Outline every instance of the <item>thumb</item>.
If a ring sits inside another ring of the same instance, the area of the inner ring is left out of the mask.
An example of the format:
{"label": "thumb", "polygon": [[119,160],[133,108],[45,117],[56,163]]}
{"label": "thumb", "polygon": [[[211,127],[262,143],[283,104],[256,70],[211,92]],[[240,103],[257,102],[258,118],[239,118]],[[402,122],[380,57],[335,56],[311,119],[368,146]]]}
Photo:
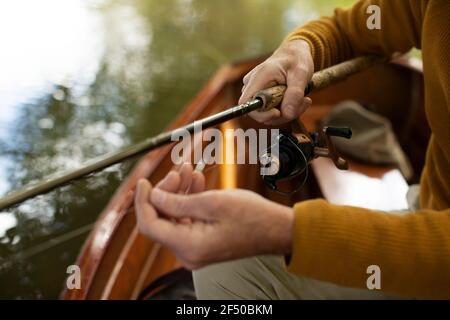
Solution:
{"label": "thumb", "polygon": [[192,218],[205,220],[205,217],[207,217],[207,206],[203,205],[204,201],[203,197],[198,194],[187,195],[183,194],[178,194],[167,192],[158,188],[154,188],[151,193],[150,198],[152,203],[156,208],[164,213],[169,216],[176,218]]}
{"label": "thumb", "polygon": [[282,102],[281,109],[281,113],[284,118],[288,120],[292,120],[298,117],[305,111],[303,107],[304,91],[307,84],[307,77],[306,73],[300,72],[296,72],[289,72],[287,78],[287,88]]}

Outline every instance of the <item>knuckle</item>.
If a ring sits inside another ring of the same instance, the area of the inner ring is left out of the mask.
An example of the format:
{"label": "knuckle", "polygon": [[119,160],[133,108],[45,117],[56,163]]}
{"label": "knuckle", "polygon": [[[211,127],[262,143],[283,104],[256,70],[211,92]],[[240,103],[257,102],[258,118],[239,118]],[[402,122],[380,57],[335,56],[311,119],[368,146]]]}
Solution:
{"label": "knuckle", "polygon": [[247,74],[244,78],[245,79],[248,81],[255,76],[256,72],[257,74],[259,70],[260,70],[264,63],[263,63],[259,65],[254,68],[248,73]]}
{"label": "knuckle", "polygon": [[288,44],[283,46],[281,51],[284,57],[285,56],[293,57],[298,55],[298,48],[295,46]]}
{"label": "knuckle", "polygon": [[250,79],[256,68],[255,66],[255,68],[248,72],[243,78],[243,83],[245,84]]}
{"label": "knuckle", "polygon": [[295,66],[295,61],[289,56],[285,56],[278,58],[279,60],[279,64],[286,69],[290,69]]}
{"label": "knuckle", "polygon": [[282,65],[286,67],[291,67],[295,65],[297,60],[298,60],[297,56],[293,53],[295,53],[292,49],[288,48],[282,48],[284,49],[278,52],[277,53],[277,54],[273,56],[273,59],[277,61]]}
{"label": "knuckle", "polygon": [[305,82],[309,80],[312,76],[314,72],[314,68],[306,63],[302,62],[299,62],[292,70],[294,76],[299,80],[306,80]]}
{"label": "knuckle", "polygon": [[304,64],[300,64],[295,67],[295,71],[298,77],[299,76],[301,78],[307,78],[309,76],[310,72],[309,68],[305,65]]}
{"label": "knuckle", "polygon": [[280,67],[276,60],[267,60],[267,61],[261,64],[259,68],[255,71],[255,77],[259,76],[262,73],[271,74],[277,71]]}

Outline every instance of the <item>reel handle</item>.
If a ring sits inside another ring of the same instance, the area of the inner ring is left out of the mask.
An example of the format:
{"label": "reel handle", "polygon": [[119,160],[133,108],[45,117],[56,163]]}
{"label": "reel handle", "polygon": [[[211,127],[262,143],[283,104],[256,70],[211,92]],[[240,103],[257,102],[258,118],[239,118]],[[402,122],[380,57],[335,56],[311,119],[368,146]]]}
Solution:
{"label": "reel handle", "polygon": [[336,149],[334,144],[331,138],[333,136],[345,138],[350,139],[352,135],[351,129],[347,127],[324,127],[322,131],[319,133],[320,141],[325,145],[322,147],[314,147],[314,154],[317,156],[326,157],[330,158],[338,169],[343,170],[348,170],[348,163],[345,159],[341,157]]}
{"label": "reel handle", "polygon": [[352,130],[348,127],[325,127],[324,130],[325,135],[330,136],[342,137],[347,139],[351,139],[352,135]]}

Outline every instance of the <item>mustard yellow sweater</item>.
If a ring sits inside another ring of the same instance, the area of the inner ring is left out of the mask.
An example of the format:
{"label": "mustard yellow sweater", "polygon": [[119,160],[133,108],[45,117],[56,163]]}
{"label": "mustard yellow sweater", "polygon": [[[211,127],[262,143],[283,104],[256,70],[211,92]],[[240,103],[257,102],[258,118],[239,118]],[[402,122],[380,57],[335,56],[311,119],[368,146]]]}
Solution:
{"label": "mustard yellow sweater", "polygon": [[[366,288],[367,266],[375,264],[381,267],[381,289],[386,292],[412,298],[450,298],[450,99],[450,0],[362,0],[349,9],[337,9],[333,17],[325,17],[309,23],[290,34],[286,40],[305,39],[310,45],[317,71],[321,69],[356,56],[369,53],[390,55],[395,52],[407,52],[411,47],[421,48],[423,57],[425,85],[425,106],[427,118],[432,131],[428,147],[425,166],[421,179],[421,210],[413,214],[395,215],[354,207],[332,205],[323,200],[312,200],[299,203],[294,206],[296,217],[292,257],[288,268],[290,272],[349,287]],[[366,26],[367,15],[366,10],[371,3],[381,7],[381,29],[369,30]]]}

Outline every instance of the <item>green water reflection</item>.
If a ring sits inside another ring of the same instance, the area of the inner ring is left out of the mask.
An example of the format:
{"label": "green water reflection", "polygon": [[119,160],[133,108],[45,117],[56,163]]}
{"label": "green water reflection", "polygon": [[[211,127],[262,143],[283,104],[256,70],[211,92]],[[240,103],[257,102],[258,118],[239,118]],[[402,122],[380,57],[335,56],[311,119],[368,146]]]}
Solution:
{"label": "green water reflection", "polygon": [[[229,0],[225,1],[211,0],[127,0],[121,1],[43,0],[39,1],[11,0],[0,3],[0,71],[0,195],[53,172],[76,167],[87,159],[138,141],[161,131],[176,114],[195,94],[219,66],[227,62],[264,54],[273,50],[290,29],[306,21],[331,12],[334,6],[351,4],[354,0]],[[87,234],[86,230],[76,231],[94,221],[132,165],[130,161],[32,200],[0,213],[0,298],[56,298],[62,290],[67,266],[73,263]],[[74,231],[73,236],[58,245],[50,240]]]}

